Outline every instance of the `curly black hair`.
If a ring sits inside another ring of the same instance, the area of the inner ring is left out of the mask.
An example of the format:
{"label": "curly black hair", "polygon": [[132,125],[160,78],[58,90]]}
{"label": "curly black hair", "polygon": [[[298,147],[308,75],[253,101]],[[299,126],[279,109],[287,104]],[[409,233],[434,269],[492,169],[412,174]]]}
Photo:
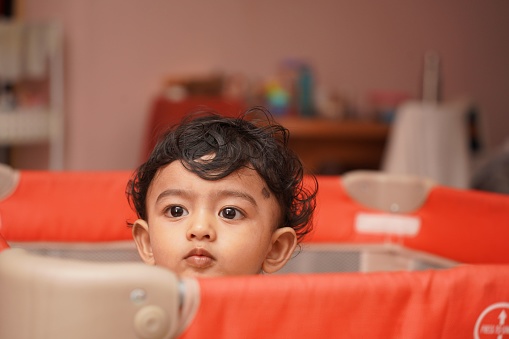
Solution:
{"label": "curly black hair", "polygon": [[[316,206],[316,196],[319,184],[314,176],[309,174],[313,185],[303,185],[304,171],[303,166],[297,155],[288,146],[289,130],[275,122],[270,113],[262,107],[255,107],[235,118],[222,116],[212,111],[203,111],[188,115],[180,123],[172,127],[162,135],[147,161],[137,168],[127,185],[126,194],[129,201],[136,211],[139,218],[147,220],[146,198],[149,187],[158,170],[176,160],[181,162],[186,169],[206,180],[219,180],[244,167],[252,168],[261,176],[275,196],[282,210],[282,219],[278,227],[291,227],[295,230],[299,243],[312,229],[312,216]],[[194,161],[204,156],[214,154],[210,161]]]}

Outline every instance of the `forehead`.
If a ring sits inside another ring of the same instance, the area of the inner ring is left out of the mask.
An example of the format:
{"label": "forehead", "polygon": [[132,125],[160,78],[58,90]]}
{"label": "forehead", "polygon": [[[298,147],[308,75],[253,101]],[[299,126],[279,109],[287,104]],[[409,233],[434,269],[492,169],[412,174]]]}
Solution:
{"label": "forehead", "polygon": [[217,180],[206,180],[199,177],[199,176],[188,170],[179,161],[175,161],[158,170],[154,177],[147,193],[147,202],[151,197],[156,196],[161,192],[169,188],[177,188],[185,190],[192,190],[198,193],[203,194],[219,189],[229,189],[233,187],[246,191],[258,198],[270,199],[275,197],[270,192],[265,182],[257,172],[253,169],[244,167],[236,171],[224,178]]}

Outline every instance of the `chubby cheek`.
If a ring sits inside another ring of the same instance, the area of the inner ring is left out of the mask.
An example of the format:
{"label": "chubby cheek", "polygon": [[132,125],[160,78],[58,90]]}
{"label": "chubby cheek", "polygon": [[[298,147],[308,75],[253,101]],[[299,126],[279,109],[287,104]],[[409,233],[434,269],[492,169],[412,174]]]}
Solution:
{"label": "chubby cheek", "polygon": [[260,273],[263,263],[270,248],[270,238],[251,238],[247,241],[242,241],[236,240],[235,245],[230,247],[228,253],[228,264],[225,270],[232,271],[231,274],[256,274]]}
{"label": "chubby cheek", "polygon": [[177,248],[178,245],[171,234],[164,234],[155,232],[151,234],[151,240],[152,250],[155,262],[156,265],[161,266],[175,270],[178,259]]}

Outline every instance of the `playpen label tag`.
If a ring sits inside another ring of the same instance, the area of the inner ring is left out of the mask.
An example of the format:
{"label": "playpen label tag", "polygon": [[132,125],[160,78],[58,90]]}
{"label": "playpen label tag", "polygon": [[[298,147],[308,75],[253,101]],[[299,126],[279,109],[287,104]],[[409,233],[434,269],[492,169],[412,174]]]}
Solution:
{"label": "playpen label tag", "polygon": [[421,222],[418,217],[387,214],[376,214],[360,213],[356,215],[355,226],[356,231],[360,233],[381,234],[397,235],[402,236],[414,236],[418,234]]}

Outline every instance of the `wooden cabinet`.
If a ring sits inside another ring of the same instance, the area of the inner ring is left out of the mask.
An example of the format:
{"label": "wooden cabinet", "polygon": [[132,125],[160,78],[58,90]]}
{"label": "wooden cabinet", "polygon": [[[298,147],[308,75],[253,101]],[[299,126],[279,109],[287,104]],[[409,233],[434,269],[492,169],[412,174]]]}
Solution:
{"label": "wooden cabinet", "polygon": [[363,121],[340,121],[321,119],[283,118],[277,120],[290,131],[289,145],[300,157],[305,167],[306,172],[318,174],[340,174],[346,171],[358,169],[379,169],[381,164],[390,126],[382,123]]}

